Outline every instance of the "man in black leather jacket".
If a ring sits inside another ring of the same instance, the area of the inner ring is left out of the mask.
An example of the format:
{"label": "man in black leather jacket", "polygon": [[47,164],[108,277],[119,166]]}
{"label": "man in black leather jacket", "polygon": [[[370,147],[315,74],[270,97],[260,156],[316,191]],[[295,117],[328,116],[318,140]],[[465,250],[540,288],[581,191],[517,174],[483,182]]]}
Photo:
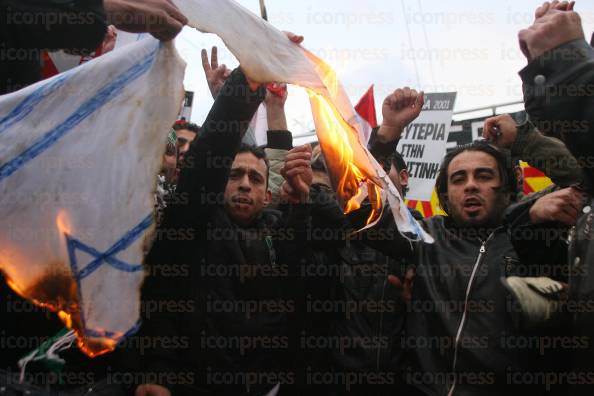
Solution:
{"label": "man in black leather jacket", "polygon": [[586,42],[579,14],[573,11],[574,2],[556,2],[546,2],[536,10],[536,23],[519,33],[520,45],[529,63],[520,73],[524,87],[524,97],[526,109],[532,120],[545,132],[560,137],[581,166],[586,176],[581,186],[560,191],[556,200],[545,197],[535,202],[529,202],[516,208],[509,220],[511,233],[518,235],[518,230],[541,228],[550,236],[559,235],[561,230],[574,226],[570,234],[570,244],[559,238],[522,239],[515,241],[515,246],[523,261],[539,262],[546,257],[563,255],[558,261],[560,265],[568,266],[570,272],[569,287],[569,298],[566,308],[569,318],[569,338],[582,341],[580,347],[571,349],[571,357],[565,361],[564,368],[556,372],[557,378],[571,386],[569,393],[573,395],[591,395],[594,384],[594,266],[594,249],[592,249],[593,201],[584,197],[585,193],[591,197],[594,193],[594,90],[594,49]]}
{"label": "man in black leather jacket", "polygon": [[[440,170],[437,185],[441,206],[450,216],[435,216],[423,221],[423,225],[435,239],[435,244],[412,243],[399,234],[389,216],[385,216],[379,228],[393,237],[386,241],[370,238],[365,242],[393,257],[405,259],[417,267],[410,305],[406,314],[405,334],[400,345],[407,350],[409,361],[404,373],[405,379],[412,388],[408,394],[443,395],[483,395],[518,394],[523,390],[514,386],[514,375],[538,370],[537,361],[530,348],[519,348],[514,342],[520,339],[527,341],[513,322],[511,301],[499,278],[515,274],[521,267],[503,223],[504,212],[516,191],[517,186],[511,162],[506,154],[485,143],[476,143],[470,146],[457,149],[447,155]],[[392,126],[379,131],[375,144],[386,145],[395,144],[405,123],[394,118]],[[398,94],[408,97],[411,105],[419,101],[419,93],[406,89]]]}

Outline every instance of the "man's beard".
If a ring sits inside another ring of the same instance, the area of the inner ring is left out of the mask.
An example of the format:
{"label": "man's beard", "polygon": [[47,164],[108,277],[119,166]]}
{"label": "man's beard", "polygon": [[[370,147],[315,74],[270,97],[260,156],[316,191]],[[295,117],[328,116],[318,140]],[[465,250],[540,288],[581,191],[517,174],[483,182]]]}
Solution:
{"label": "man's beard", "polygon": [[463,217],[461,213],[457,212],[457,210],[452,210],[451,217],[456,227],[461,228],[482,228],[491,230],[502,225],[505,209],[509,206],[510,202],[509,194],[499,191],[496,195],[495,201],[493,206],[484,219],[480,220],[467,219]]}

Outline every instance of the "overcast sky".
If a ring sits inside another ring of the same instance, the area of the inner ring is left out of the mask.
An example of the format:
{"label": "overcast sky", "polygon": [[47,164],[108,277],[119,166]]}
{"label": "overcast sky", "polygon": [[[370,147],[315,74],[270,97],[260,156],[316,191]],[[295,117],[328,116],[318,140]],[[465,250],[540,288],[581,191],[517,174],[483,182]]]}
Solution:
{"label": "overcast sky", "polygon": [[[398,87],[409,86],[431,92],[458,91],[456,111],[522,100],[521,87],[517,72],[527,64],[517,44],[517,32],[532,23],[535,8],[543,1],[481,0],[468,1],[456,0],[311,0],[266,0],[270,22],[279,29],[292,31],[305,36],[304,46],[325,60],[335,68],[353,103],[357,102],[371,84],[376,84],[375,96],[379,119],[381,120],[381,104],[385,96]],[[182,56],[188,63],[185,82],[187,90],[194,91],[196,100],[192,120],[201,124],[213,103],[201,67],[200,49],[219,45],[219,58],[230,67],[237,67],[237,62],[216,36],[186,28],[177,39],[177,46]],[[301,135],[314,127],[306,93],[300,88],[292,88],[287,106],[288,124],[294,135]],[[594,1],[578,1],[576,9],[582,16],[588,41],[594,29]],[[259,14],[259,0],[239,0],[241,4]]]}

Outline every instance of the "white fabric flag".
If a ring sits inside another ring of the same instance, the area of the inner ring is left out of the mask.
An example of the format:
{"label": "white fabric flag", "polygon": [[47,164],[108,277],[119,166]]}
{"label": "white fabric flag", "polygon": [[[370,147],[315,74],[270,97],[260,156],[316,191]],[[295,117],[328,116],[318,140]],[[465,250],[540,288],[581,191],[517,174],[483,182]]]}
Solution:
{"label": "white fabric flag", "polygon": [[164,44],[150,38],[103,56],[72,70],[0,98],[0,267],[12,287],[23,296],[56,310],[66,324],[77,332],[80,347],[91,356],[113,349],[118,341],[135,330],[140,314],[140,287],[144,277],[142,262],[144,236],[152,227],[156,175],[160,169],[166,136],[178,113],[184,96],[183,83],[185,65],[171,43]]}
{"label": "white fabric flag", "polygon": [[368,124],[361,122],[340,82],[331,68],[309,51],[290,42],[286,35],[259,17],[232,0],[173,0],[189,20],[189,25],[202,31],[217,34],[240,62],[242,68],[252,80],[260,82],[283,82],[298,85],[309,89],[312,108],[318,136],[335,190],[346,212],[356,209],[367,194],[376,209],[368,221],[370,225],[378,218],[383,204],[388,201],[400,232],[431,244],[433,240],[419,225],[407,209],[402,198],[382,168],[365,147],[370,133]]}

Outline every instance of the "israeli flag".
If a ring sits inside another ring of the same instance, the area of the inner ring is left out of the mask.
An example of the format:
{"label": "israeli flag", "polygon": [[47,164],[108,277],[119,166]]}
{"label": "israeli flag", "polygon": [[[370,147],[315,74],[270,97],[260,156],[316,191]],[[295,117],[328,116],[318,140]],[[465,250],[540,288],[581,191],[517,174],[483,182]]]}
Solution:
{"label": "israeli flag", "polygon": [[140,289],[143,279],[143,241],[153,226],[154,192],[165,146],[166,136],[178,113],[184,96],[183,81],[185,66],[172,44],[148,38],[110,53],[74,69],[0,98],[0,267],[12,288],[23,296],[56,311],[67,326],[75,330],[83,350],[91,356],[114,349],[118,342],[137,328],[140,314]]}

